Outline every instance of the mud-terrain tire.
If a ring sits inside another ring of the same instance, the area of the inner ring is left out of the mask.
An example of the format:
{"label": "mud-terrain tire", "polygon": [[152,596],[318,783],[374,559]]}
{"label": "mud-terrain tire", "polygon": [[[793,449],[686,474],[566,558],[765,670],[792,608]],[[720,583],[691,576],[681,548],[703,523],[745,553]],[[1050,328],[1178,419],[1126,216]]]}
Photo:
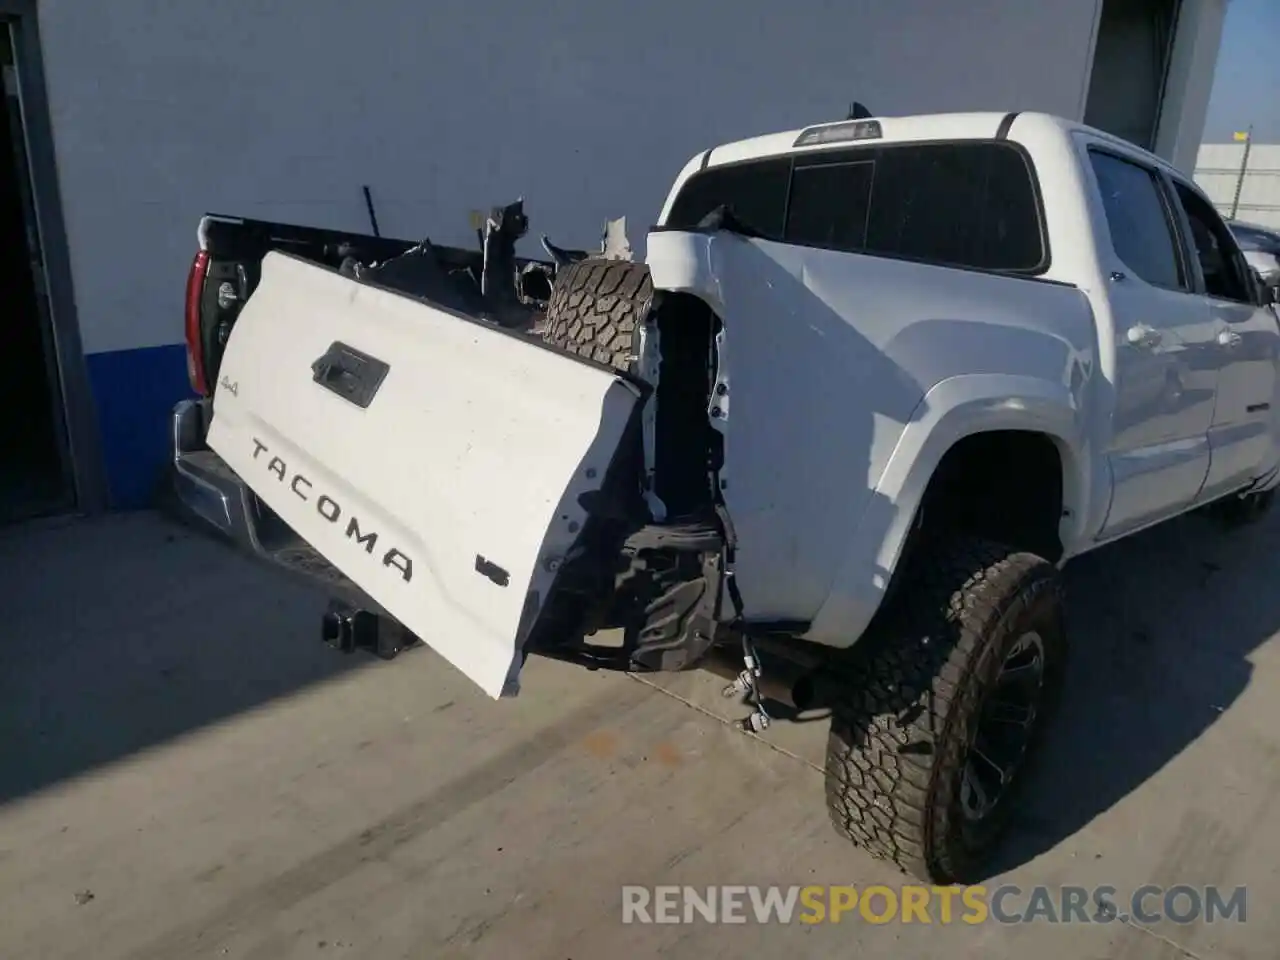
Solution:
{"label": "mud-terrain tire", "polygon": [[[835,683],[825,777],[827,807],[835,829],[858,846],[923,880],[942,884],[975,880],[1002,834],[1025,769],[1057,701],[1064,674],[1066,646],[1061,585],[1053,565],[1038,556],[971,539],[920,551],[894,604],[850,654]],[[980,795],[968,785],[974,777],[989,787],[998,768],[980,759],[987,754],[1006,759],[1007,783],[981,817]],[[1012,709],[1018,677],[1028,682],[1018,688],[1037,694],[1028,713]],[[1035,683],[1027,650],[1040,666],[1039,683]],[[1016,734],[1012,718],[1026,719],[1025,732]],[[993,742],[1007,748],[998,754]]]}
{"label": "mud-terrain tire", "polygon": [[547,343],[582,357],[603,363],[623,371],[628,371],[634,359],[636,335],[653,300],[652,280],[647,266],[626,261],[588,259],[568,265],[558,271],[542,329],[542,336]]}

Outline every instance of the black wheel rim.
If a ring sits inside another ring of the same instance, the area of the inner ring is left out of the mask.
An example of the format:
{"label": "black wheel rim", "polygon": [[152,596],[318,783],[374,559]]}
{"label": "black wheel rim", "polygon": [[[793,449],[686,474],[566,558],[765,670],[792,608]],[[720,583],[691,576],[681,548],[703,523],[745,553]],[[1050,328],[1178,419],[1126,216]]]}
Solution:
{"label": "black wheel rim", "polygon": [[1022,765],[1038,721],[1045,687],[1045,643],[1038,633],[1031,631],[1019,637],[1007,654],[985,697],[961,776],[960,803],[966,819],[977,824],[988,819],[1008,792]]}

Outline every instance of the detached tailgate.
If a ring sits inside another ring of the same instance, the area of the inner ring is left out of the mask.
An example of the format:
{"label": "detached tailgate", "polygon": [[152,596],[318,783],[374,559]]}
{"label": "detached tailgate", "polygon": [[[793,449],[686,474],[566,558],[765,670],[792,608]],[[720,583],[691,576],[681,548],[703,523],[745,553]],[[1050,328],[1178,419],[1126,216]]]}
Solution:
{"label": "detached tailgate", "polygon": [[261,281],[237,320],[222,362],[207,442],[286,523],[393,615],[493,697],[517,693],[522,647],[543,610],[559,569],[588,519],[580,495],[599,488],[639,401],[638,389],[612,373],[437,307],[357,282],[287,255],[272,252],[263,260]]}

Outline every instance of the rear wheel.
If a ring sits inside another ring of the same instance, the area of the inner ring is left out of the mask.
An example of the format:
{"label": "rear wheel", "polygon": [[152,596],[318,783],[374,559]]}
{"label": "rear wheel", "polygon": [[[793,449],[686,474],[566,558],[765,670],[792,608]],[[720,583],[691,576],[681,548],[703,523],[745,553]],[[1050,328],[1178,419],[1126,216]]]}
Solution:
{"label": "rear wheel", "polygon": [[626,261],[589,259],[567,265],[558,271],[543,325],[542,336],[546,342],[576,355],[607,364],[619,370],[629,370],[636,353],[636,335],[653,300],[652,281],[647,266]]}
{"label": "rear wheel", "polygon": [[873,633],[859,643],[836,693],[826,761],[826,800],[835,829],[854,843],[922,879],[942,884],[972,879],[1004,831],[1024,767],[1054,707],[1063,678],[1066,644],[1059,583],[1054,566],[1038,556],[975,540],[963,540],[948,547],[922,550],[906,585]]}

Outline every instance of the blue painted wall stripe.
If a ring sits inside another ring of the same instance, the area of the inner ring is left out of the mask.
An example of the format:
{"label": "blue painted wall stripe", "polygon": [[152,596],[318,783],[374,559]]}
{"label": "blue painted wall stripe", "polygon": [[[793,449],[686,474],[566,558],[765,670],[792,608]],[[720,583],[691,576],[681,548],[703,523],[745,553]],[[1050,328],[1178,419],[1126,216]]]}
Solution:
{"label": "blue painted wall stripe", "polygon": [[184,344],[88,354],[86,360],[101,436],[111,506],[115,509],[132,509],[150,506],[166,464],[169,451],[169,412],[179,400],[193,395],[188,382]]}

